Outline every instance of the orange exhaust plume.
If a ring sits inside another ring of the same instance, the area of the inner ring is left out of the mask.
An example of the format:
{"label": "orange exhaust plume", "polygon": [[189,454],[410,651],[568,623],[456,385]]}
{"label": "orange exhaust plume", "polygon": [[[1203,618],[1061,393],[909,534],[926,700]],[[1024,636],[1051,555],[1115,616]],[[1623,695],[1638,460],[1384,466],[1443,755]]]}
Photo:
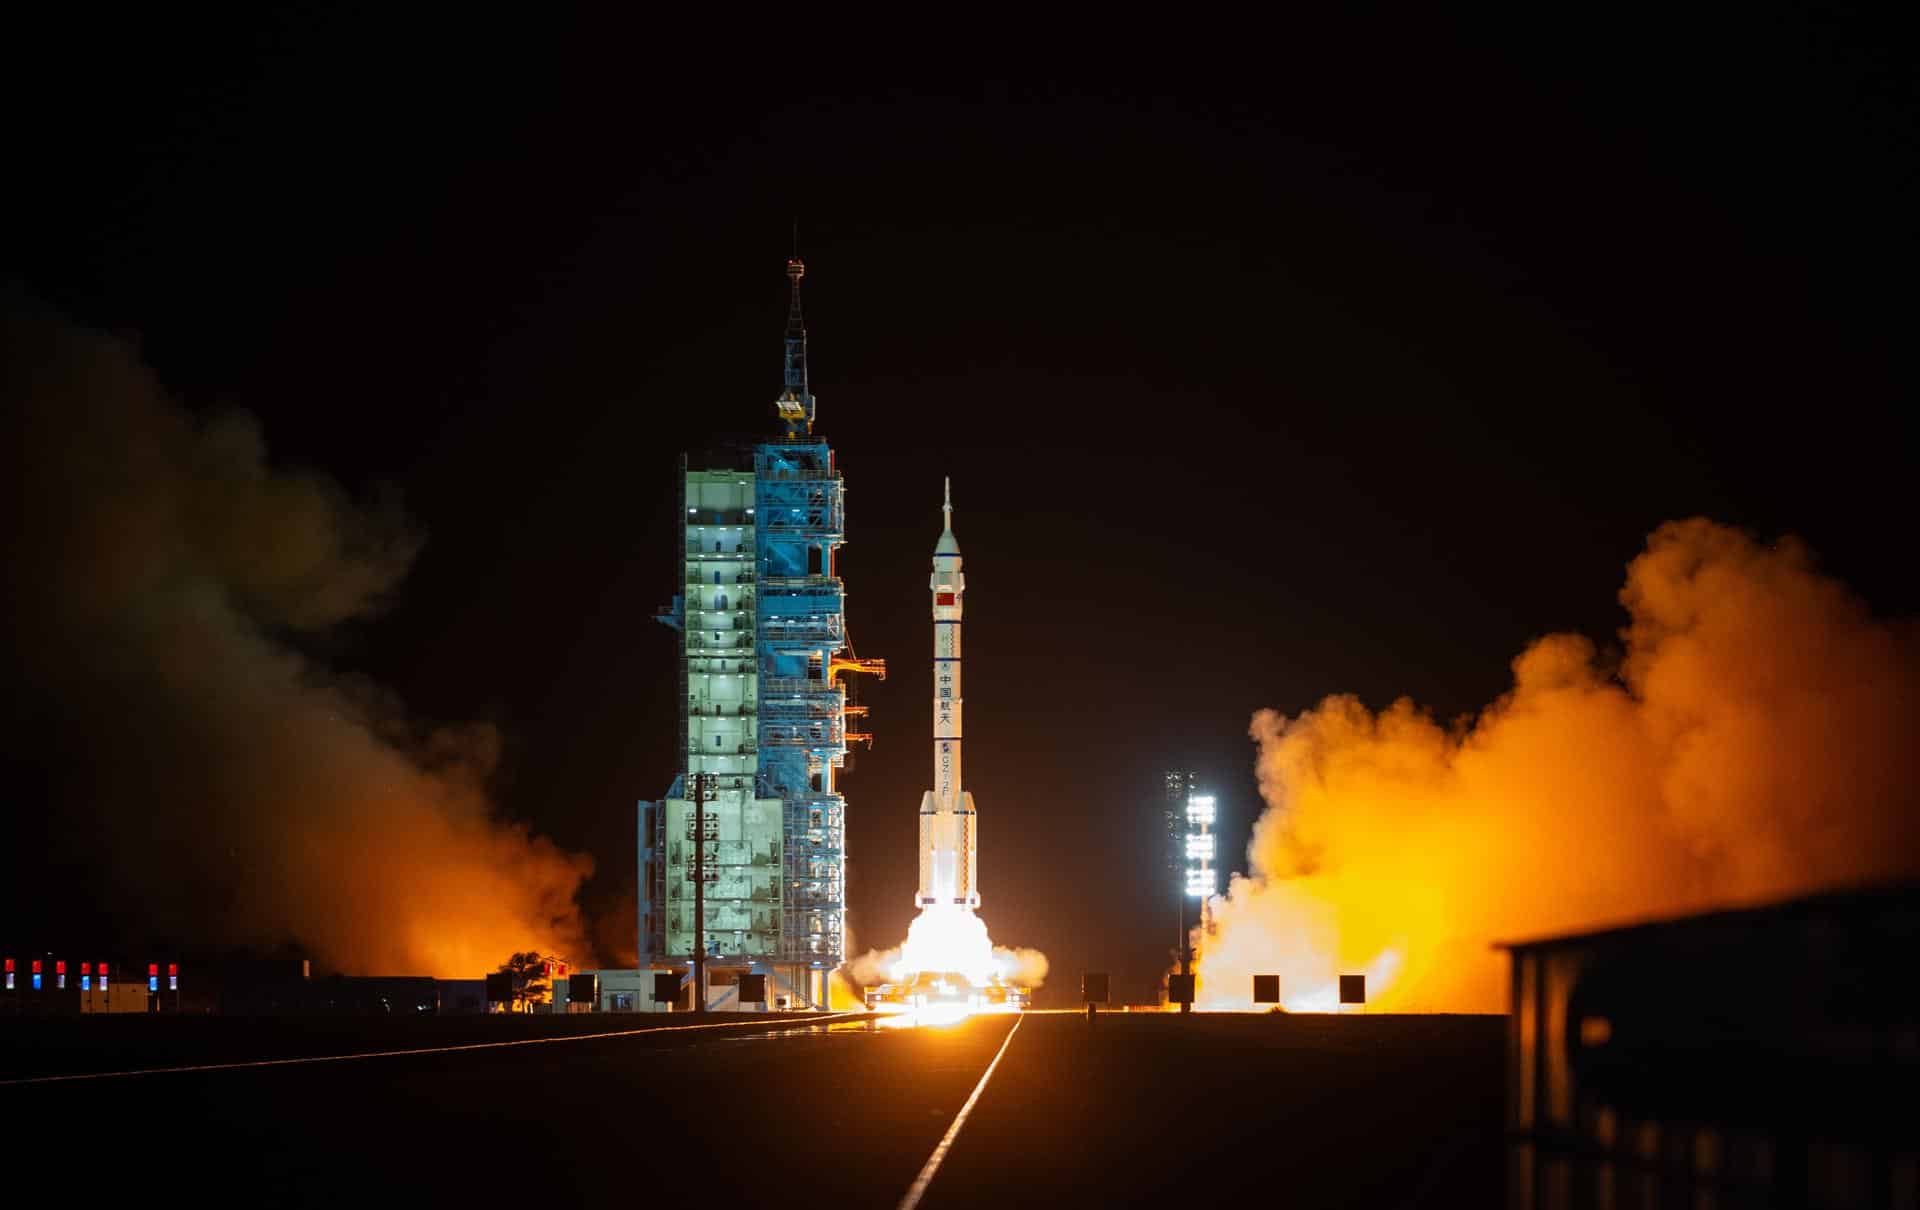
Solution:
{"label": "orange exhaust plume", "polygon": [[1250,1008],[1252,974],[1279,973],[1283,1005],[1291,1009],[1334,1009],[1338,974],[1367,973],[1369,1007],[1390,1011],[1503,1011],[1506,969],[1492,942],[1912,875],[1920,870],[1920,811],[1913,724],[1920,694],[1920,634],[1911,622],[1878,621],[1793,538],[1768,546],[1737,530],[1700,519],[1662,525],[1630,566],[1620,599],[1630,615],[1621,661],[1603,662],[1588,639],[1563,633],[1538,640],[1513,662],[1514,688],[1472,720],[1448,728],[1404,698],[1378,714],[1340,695],[1291,720],[1264,710],[1251,722],[1264,809],[1248,849],[1251,872],[1212,904],[1210,932],[1195,931],[1203,1007]]}
{"label": "orange exhaust plume", "polygon": [[8,524],[4,675],[40,703],[32,722],[2,737],[10,756],[43,771],[58,845],[82,854],[92,877],[87,893],[123,921],[196,947],[213,943],[303,946],[320,966],[350,973],[480,975],[519,950],[559,954],[582,966],[593,957],[573,899],[592,863],[495,816],[485,789],[499,743],[490,728],[421,729],[386,692],[330,670],[318,657],[342,626],[377,613],[410,568],[421,539],[397,509],[376,494],[363,502],[326,476],[272,465],[259,424],[243,413],[196,417],[171,400],[126,343],[79,328],[22,299],[1,298],[0,363],[13,368],[0,401],[0,476],[34,507]]}

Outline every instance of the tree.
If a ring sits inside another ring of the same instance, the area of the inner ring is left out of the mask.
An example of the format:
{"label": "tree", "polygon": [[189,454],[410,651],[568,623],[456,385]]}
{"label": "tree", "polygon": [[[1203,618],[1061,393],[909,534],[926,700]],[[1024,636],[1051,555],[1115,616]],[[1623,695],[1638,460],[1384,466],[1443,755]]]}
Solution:
{"label": "tree", "polygon": [[507,962],[499,966],[499,972],[513,975],[513,991],[515,1004],[544,1002],[548,999],[549,987],[546,981],[549,959],[534,951],[514,953]]}

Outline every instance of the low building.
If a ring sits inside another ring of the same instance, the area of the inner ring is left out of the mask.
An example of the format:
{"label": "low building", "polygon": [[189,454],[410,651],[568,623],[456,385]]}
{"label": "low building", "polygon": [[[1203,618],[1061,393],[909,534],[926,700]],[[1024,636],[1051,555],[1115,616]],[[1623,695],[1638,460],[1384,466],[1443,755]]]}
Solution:
{"label": "low building", "polygon": [[354,976],[335,975],[310,981],[306,986],[305,1013],[319,1015],[386,1016],[411,1016],[438,1015],[441,1010],[441,991],[439,981],[429,976]]}
{"label": "low building", "polygon": [[79,991],[77,1011],[83,1015],[105,1014],[146,1013],[153,1010],[154,997],[143,984],[123,984],[111,985]]}
{"label": "low building", "polygon": [[484,978],[467,979],[441,979],[436,981],[439,989],[439,1011],[441,1015],[479,1015],[489,1012]]}
{"label": "low building", "polygon": [[589,1011],[604,1013],[647,1013],[668,1011],[669,1005],[653,1003],[654,971],[633,969],[609,969],[587,972],[597,977],[597,999]]}
{"label": "low building", "polygon": [[140,962],[110,957],[106,960],[59,957],[60,951],[32,947],[0,946],[0,1016],[87,1015],[109,1013],[179,1012],[183,1008],[179,962]]}
{"label": "low building", "polygon": [[[549,1011],[560,1013],[596,1012],[641,1013],[688,1011],[691,980],[686,968],[654,968],[593,970],[574,973],[594,976],[598,992],[592,1007],[570,1001],[572,986],[568,979],[557,979],[553,985],[553,998]],[[765,1000],[742,1000],[742,991],[754,985],[745,977],[754,973],[748,966],[709,966],[706,1011],[755,1013],[788,1010],[798,1005],[801,999],[772,976],[763,976],[759,988]],[[679,977],[678,998],[671,1002],[656,1002],[656,978],[663,975]]]}
{"label": "low building", "polygon": [[1846,1207],[1920,1206],[1920,1133],[1914,1130],[1913,1089],[1920,1086],[1920,885],[1902,885],[1506,945],[1512,960],[1508,1074],[1509,1204],[1515,1208],[1792,1205]]}

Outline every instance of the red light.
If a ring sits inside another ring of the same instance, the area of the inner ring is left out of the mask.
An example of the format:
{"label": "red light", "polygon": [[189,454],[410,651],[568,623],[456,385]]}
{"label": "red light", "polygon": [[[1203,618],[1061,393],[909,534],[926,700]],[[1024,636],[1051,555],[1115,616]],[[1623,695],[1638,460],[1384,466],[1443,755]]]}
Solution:
{"label": "red light", "polygon": [[55,963],[55,973],[58,975],[66,975],[66,964],[64,960],[57,960]]}
{"label": "red light", "polygon": [[92,964],[88,962],[83,962],[80,966],[80,972],[83,976],[91,974],[92,968]]}
{"label": "red light", "polygon": [[42,962],[39,960],[33,960],[31,967],[32,973],[37,974],[41,973],[42,969]]}
{"label": "red light", "polygon": [[170,977],[177,977],[178,973],[178,965],[174,963],[170,963],[167,967],[167,972]]}
{"label": "red light", "polygon": [[6,973],[11,973],[15,971],[15,960],[11,958],[4,959],[4,969]]}
{"label": "red light", "polygon": [[150,963],[148,967],[148,974],[150,978],[158,976],[158,964]]}
{"label": "red light", "polygon": [[103,977],[108,975],[109,971],[109,964],[103,961],[99,965],[99,972]]}

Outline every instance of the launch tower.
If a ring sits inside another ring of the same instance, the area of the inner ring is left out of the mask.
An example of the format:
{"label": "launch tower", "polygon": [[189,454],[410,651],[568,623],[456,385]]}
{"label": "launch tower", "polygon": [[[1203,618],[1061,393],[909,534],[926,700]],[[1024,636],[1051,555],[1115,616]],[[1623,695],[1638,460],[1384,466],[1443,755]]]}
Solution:
{"label": "launch tower", "polygon": [[[835,552],[844,540],[844,488],[829,444],[811,432],[817,406],[809,388],[800,288],[805,266],[796,258],[787,263],[791,288],[783,388],[774,405],[782,432],[756,444],[682,461],[677,596],[656,618],[679,633],[679,772],[661,801],[639,803],[639,920],[642,967],[685,969],[698,944],[707,956],[709,1008],[739,1007],[733,992],[741,972],[771,975],[769,996],[793,1007],[828,1007],[828,974],[845,959],[845,802],[835,783],[851,742],[871,742],[839,677],[844,673],[885,674],[884,661],[856,658],[846,631],[843,582],[834,574]],[[697,863],[705,876],[704,938],[695,938],[693,873]],[[700,819],[695,821],[691,777],[709,774]],[[703,837],[705,852],[696,864],[694,838]]]}

